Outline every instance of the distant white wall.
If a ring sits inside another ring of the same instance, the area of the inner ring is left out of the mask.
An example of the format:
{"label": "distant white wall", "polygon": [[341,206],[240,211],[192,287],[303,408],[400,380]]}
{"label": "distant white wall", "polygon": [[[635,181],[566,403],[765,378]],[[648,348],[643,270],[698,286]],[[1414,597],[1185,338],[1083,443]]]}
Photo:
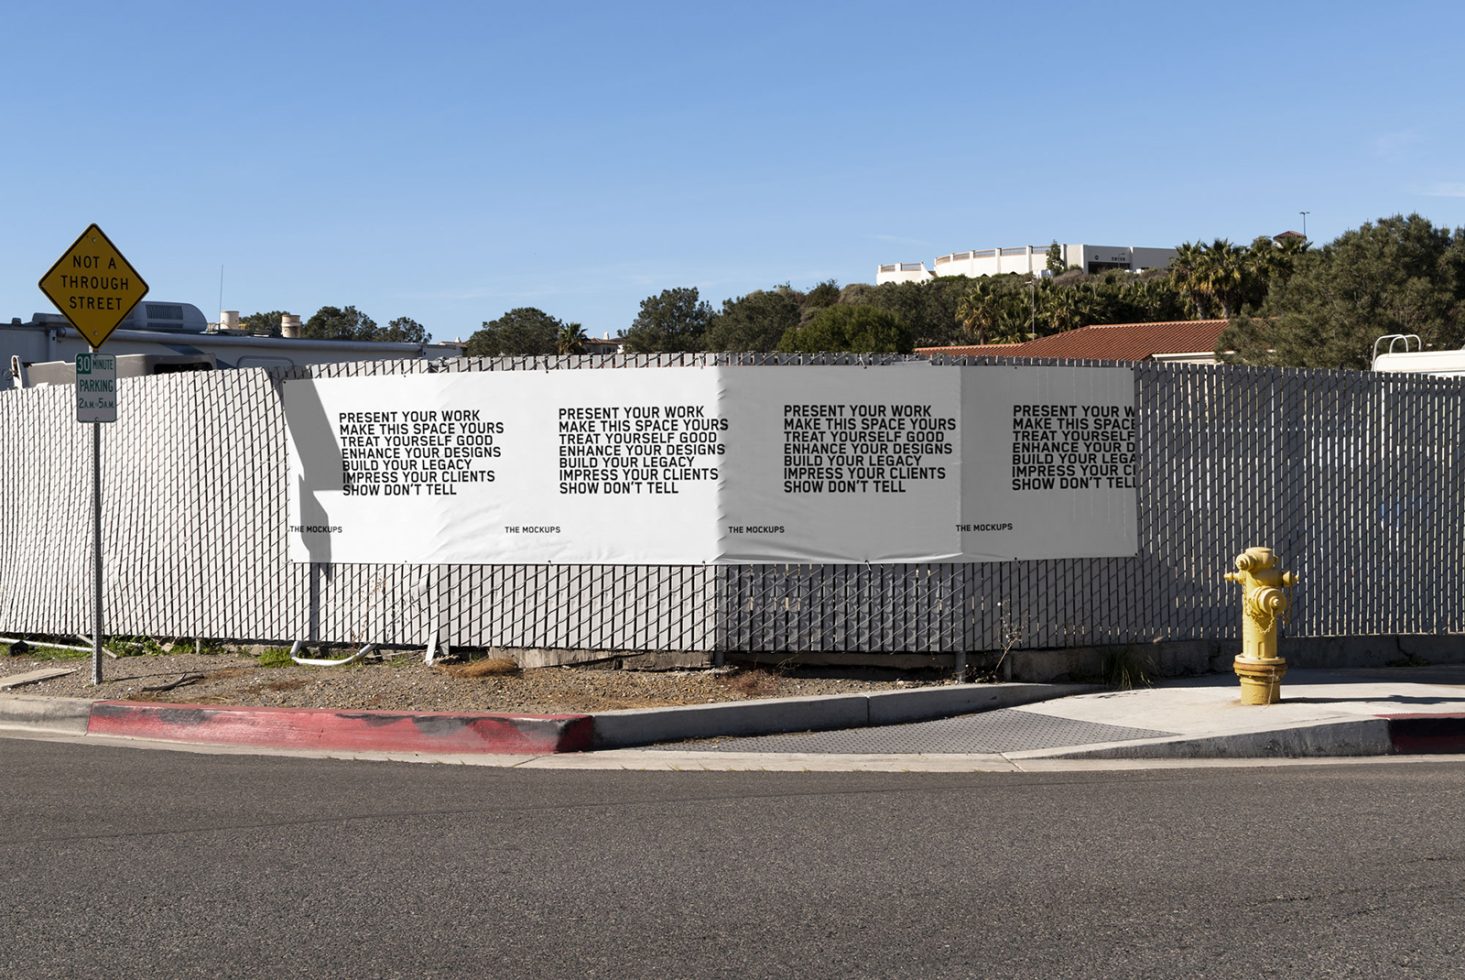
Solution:
{"label": "distant white wall", "polygon": [[876,285],[891,282],[922,282],[934,278],[934,274],[928,270],[923,262],[910,263],[906,262],[883,264],[877,267]]}
{"label": "distant white wall", "polygon": [[[895,263],[878,265],[876,283],[920,281],[935,277],[954,276],[977,277],[1002,274],[1043,275],[1047,269],[1047,245],[1025,246],[971,250],[952,253],[936,258],[930,271],[923,263]],[[1091,271],[1120,268],[1136,271],[1168,267],[1176,254],[1175,249],[1148,247],[1112,246],[1073,243],[1060,245],[1065,265]]]}
{"label": "distant white wall", "polygon": [[952,276],[957,275],[973,277],[1004,274],[1040,274],[1046,267],[1046,246],[1024,246],[1018,247],[975,250],[953,253],[937,258],[934,264],[935,276]]}
{"label": "distant white wall", "polygon": [[1159,269],[1164,269],[1169,267],[1176,257],[1177,251],[1172,248],[1134,247],[1133,252],[1133,266],[1136,270]]}

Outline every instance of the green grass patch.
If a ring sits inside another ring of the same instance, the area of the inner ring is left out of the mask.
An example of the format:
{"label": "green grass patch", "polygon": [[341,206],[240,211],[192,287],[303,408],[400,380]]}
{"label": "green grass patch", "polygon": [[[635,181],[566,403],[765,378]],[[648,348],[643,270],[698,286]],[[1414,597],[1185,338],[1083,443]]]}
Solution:
{"label": "green grass patch", "polygon": [[289,647],[276,647],[264,650],[258,657],[258,662],[260,667],[270,668],[294,666],[294,662],[290,657]]}
{"label": "green grass patch", "polygon": [[197,647],[193,638],[176,638],[164,643],[150,637],[120,637],[110,639],[109,648],[122,657],[149,656],[164,656],[199,653],[206,654],[220,654],[228,652],[228,648],[225,644],[215,641],[205,641]]}
{"label": "green grass patch", "polygon": [[90,658],[91,651],[74,650],[56,647],[27,643],[22,645],[18,644],[10,646],[10,654],[17,656],[21,656],[39,660],[50,660],[59,661],[80,660]]}

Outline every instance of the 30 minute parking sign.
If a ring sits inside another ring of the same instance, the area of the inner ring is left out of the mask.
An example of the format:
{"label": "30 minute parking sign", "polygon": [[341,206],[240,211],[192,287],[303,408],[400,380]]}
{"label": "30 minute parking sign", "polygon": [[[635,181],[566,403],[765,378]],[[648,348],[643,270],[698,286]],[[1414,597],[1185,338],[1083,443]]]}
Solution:
{"label": "30 minute parking sign", "polygon": [[117,369],[115,356],[92,353],[83,353],[76,356],[75,365],[76,385],[76,418],[78,422],[94,422],[111,423],[117,421]]}

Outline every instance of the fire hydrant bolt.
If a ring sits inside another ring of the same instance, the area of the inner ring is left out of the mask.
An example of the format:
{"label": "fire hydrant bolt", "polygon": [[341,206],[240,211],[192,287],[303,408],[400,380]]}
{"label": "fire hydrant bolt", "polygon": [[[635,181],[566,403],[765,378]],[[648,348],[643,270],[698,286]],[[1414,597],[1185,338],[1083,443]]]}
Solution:
{"label": "fire hydrant bolt", "polygon": [[1253,547],[1234,559],[1237,571],[1226,573],[1225,579],[1242,585],[1242,652],[1234,660],[1234,670],[1241,682],[1241,703],[1246,704],[1271,704],[1280,700],[1280,682],[1286,671],[1286,661],[1277,654],[1278,627],[1290,611],[1290,590],[1298,581],[1296,573],[1278,571],[1279,560],[1269,548]]}

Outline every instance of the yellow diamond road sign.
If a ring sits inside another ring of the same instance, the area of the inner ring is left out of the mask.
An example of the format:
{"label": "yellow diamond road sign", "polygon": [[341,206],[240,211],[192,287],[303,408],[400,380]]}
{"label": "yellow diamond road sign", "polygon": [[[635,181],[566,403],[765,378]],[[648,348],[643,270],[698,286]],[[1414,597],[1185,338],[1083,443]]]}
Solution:
{"label": "yellow diamond road sign", "polygon": [[39,287],[94,348],[98,348],[148,291],[148,286],[96,224],[91,224],[40,280]]}

